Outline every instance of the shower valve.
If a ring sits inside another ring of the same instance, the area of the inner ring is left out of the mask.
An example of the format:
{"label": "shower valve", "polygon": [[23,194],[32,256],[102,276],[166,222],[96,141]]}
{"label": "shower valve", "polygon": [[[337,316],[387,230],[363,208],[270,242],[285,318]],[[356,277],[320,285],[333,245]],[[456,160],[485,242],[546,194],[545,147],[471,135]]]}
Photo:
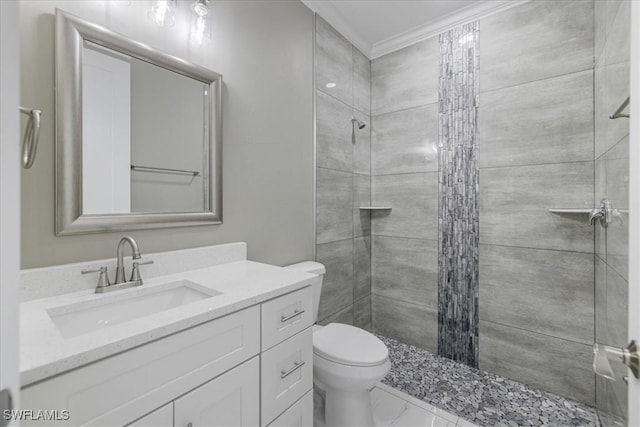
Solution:
{"label": "shower valve", "polygon": [[602,226],[606,228],[611,222],[614,215],[614,211],[611,207],[610,201],[606,199],[602,199],[601,202],[600,207],[592,210],[589,215],[589,224],[594,224],[597,218],[599,219]]}

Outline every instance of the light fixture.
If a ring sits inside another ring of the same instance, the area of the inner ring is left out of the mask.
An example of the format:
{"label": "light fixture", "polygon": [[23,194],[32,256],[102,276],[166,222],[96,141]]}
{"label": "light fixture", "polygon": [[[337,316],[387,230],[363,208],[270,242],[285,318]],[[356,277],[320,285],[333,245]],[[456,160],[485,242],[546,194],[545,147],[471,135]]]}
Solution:
{"label": "light fixture", "polygon": [[209,6],[210,0],[197,0],[193,3],[192,8],[194,12],[194,19],[192,24],[191,35],[191,39],[197,43],[202,44],[205,34],[207,30],[207,21],[209,13]]}
{"label": "light fixture", "polygon": [[327,89],[328,88],[334,88],[338,85],[336,83],[330,82],[325,85]]}
{"label": "light fixture", "polygon": [[175,21],[175,11],[177,0],[157,0],[151,9],[150,14],[151,18],[155,21],[157,25],[161,26],[170,27],[174,25]]}

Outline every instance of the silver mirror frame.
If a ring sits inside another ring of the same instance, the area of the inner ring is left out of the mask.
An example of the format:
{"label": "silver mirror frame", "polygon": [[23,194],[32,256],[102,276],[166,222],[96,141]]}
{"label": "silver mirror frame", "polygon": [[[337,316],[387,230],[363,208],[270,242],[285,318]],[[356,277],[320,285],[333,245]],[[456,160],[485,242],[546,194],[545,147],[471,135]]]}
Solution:
{"label": "silver mirror frame", "polygon": [[[56,235],[67,235],[145,229],[218,224],[222,223],[222,76],[208,69],[162,52],[146,44],[132,40],[101,26],[56,9],[55,26],[56,142],[55,147],[56,169]],[[209,179],[204,182],[209,194],[208,208],[204,211],[196,212],[159,213],[83,214],[82,198],[82,66],[83,44],[85,40],[125,53],[131,56],[190,77],[209,85],[210,92],[209,153]]]}

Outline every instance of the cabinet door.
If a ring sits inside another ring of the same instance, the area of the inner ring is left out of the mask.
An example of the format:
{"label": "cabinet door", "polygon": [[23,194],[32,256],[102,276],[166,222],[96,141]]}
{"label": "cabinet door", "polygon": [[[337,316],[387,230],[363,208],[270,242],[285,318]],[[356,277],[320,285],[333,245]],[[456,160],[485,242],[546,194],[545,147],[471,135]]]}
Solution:
{"label": "cabinet door", "polygon": [[194,427],[217,426],[221,427],[252,426],[257,426],[259,422],[259,360],[257,356],[215,379],[208,382],[174,401],[175,427]]}
{"label": "cabinet door", "polygon": [[174,423],[173,416],[173,403],[171,402],[159,408],[134,422],[128,425],[127,427],[173,427]]}
{"label": "cabinet door", "polygon": [[268,427],[313,427],[313,391],[309,391],[300,399],[272,422]]}

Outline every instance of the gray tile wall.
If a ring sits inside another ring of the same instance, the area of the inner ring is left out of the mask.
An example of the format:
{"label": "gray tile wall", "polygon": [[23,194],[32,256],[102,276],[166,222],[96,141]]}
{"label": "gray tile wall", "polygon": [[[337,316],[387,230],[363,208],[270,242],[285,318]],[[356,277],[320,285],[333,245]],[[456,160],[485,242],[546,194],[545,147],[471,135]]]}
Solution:
{"label": "gray tile wall", "polygon": [[[595,119],[595,203],[604,198],[610,199],[613,208],[622,211],[628,211],[629,147],[629,120],[625,118],[614,120],[608,118],[629,94],[629,60],[630,2],[626,0],[613,0],[605,2],[596,2],[595,19]],[[597,342],[623,348],[627,343],[628,240],[628,213],[622,212],[607,229],[596,225],[595,326],[595,338]],[[627,371],[620,366],[611,364],[618,379],[615,383],[599,377],[596,382],[596,402],[603,427],[614,425],[616,421],[626,424],[627,402],[627,386],[620,379]]]}
{"label": "gray tile wall", "polygon": [[594,2],[531,2],[480,20],[480,103],[479,114],[480,210],[480,368],[592,404],[594,400],[595,379],[591,371],[591,347],[594,335],[594,269],[593,265],[594,227],[586,225],[586,216],[550,214],[549,208],[592,208],[594,190],[593,67],[594,45]]}
{"label": "gray tile wall", "polygon": [[[371,330],[371,220],[369,211],[360,211],[359,206],[371,205],[371,118],[371,68],[369,60],[325,21],[316,14],[316,237],[316,259],[327,267],[327,272],[320,301],[319,322],[323,324],[334,322],[353,324]],[[352,141],[352,116],[366,124],[364,130],[356,130],[356,141]],[[327,83],[333,83],[334,87],[327,87]]]}
{"label": "gray tile wall", "polygon": [[381,57],[372,61],[372,129],[371,152],[372,180],[372,205],[393,207],[391,211],[372,214],[371,226],[372,238],[372,308],[373,328],[376,332],[437,353],[438,311],[438,112],[439,44],[435,37]]}

